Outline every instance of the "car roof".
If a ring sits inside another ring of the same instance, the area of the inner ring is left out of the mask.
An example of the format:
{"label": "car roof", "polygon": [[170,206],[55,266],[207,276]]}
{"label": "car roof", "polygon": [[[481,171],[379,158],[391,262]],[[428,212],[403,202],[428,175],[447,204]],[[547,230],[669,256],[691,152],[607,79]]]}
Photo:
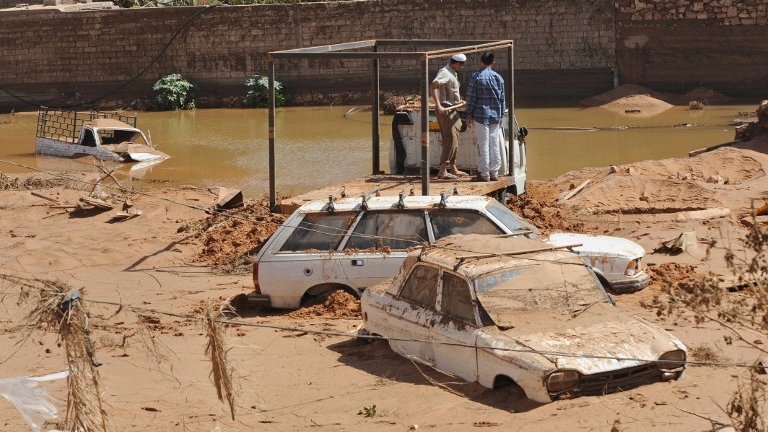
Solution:
{"label": "car roof", "polygon": [[566,249],[566,246],[556,246],[540,241],[517,236],[501,235],[466,234],[449,236],[439,240],[423,250],[411,252],[419,256],[419,260],[423,262],[430,262],[450,268],[472,279],[477,276],[492,272],[504,268],[513,268],[517,266],[529,266],[538,261],[557,262],[571,264],[584,265],[582,258],[578,255]]}
{"label": "car roof", "polygon": [[[483,210],[492,199],[486,196],[473,196],[445,195],[445,208]],[[441,196],[402,196],[402,205],[403,209],[422,209],[438,207],[443,199]],[[391,210],[398,209],[401,197],[397,196],[366,197],[366,205],[369,210]],[[334,200],[333,204],[335,211],[358,211],[362,209],[363,197],[348,197]],[[323,211],[327,211],[329,200],[314,200],[304,204],[296,211],[306,213],[311,213]]]}
{"label": "car roof", "polygon": [[124,122],[115,119],[103,118],[96,118],[98,119],[89,120],[84,123],[85,125],[93,127],[99,129],[109,129],[124,130],[128,130],[136,132],[140,132],[139,129],[135,128],[128,124]]}

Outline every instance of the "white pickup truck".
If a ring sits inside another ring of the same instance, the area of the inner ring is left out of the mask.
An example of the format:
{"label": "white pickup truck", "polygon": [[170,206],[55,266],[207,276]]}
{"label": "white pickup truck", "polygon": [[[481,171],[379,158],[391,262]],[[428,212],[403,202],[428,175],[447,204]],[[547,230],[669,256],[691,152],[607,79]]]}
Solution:
{"label": "white pickup truck", "polygon": [[35,148],[37,154],[62,157],[77,157],[89,154],[100,160],[123,162],[134,162],[155,163],[168,159],[168,155],[156,149],[144,133],[136,127],[136,117],[114,112],[100,111],[84,112],[41,109],[38,114],[38,119]]}
{"label": "white pickup truck", "polygon": [[[421,135],[421,120],[422,114],[420,105],[405,105],[399,107],[393,118],[392,129],[392,141],[389,152],[389,163],[393,174],[418,173],[421,167],[422,150]],[[502,165],[501,175],[510,176],[509,189],[515,195],[524,194],[527,173],[526,152],[526,143],[527,129],[518,126],[515,120],[510,128],[509,115],[506,111],[503,125],[501,161]],[[462,127],[459,137],[458,149],[456,161],[458,169],[476,174],[478,153],[474,140],[474,133],[468,128]],[[429,120],[429,140],[431,148],[429,154],[429,166],[438,167],[440,162],[442,139],[434,112],[430,109]]]}

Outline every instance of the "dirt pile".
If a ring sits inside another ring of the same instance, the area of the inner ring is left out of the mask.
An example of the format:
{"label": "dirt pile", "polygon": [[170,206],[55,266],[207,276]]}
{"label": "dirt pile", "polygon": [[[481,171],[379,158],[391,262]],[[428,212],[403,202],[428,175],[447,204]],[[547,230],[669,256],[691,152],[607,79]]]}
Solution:
{"label": "dirt pile", "polygon": [[335,291],[317,300],[318,304],[302,308],[287,314],[288,317],[295,318],[314,318],[318,317],[329,318],[357,319],[361,318],[360,302],[352,295],[343,291]]}
{"label": "dirt pile", "polygon": [[747,140],[759,137],[765,134],[768,129],[768,100],[763,100],[757,110],[756,109],[757,121],[739,126],[736,130],[736,139]]}
{"label": "dirt pile", "polygon": [[655,91],[638,84],[624,84],[601,94],[586,98],[580,101],[582,105],[593,107],[601,107],[621,112],[628,110],[640,110],[639,113],[645,112],[663,112],[666,106],[678,105],[691,107],[691,102],[697,102],[705,106],[729,103],[733,99],[709,88],[697,87],[682,95]]}
{"label": "dirt pile", "polygon": [[673,105],[647,95],[629,95],[601,105],[601,108],[620,113],[632,114],[638,116],[655,116],[673,107]]}
{"label": "dirt pile", "polygon": [[270,212],[268,202],[263,200],[235,209],[226,211],[212,215],[200,221],[192,221],[179,230],[194,232],[195,238],[201,243],[201,250],[196,257],[196,261],[217,267],[222,267],[234,271],[241,270],[249,264],[251,259],[260,249],[263,244],[286,219],[285,215]]}
{"label": "dirt pile", "polygon": [[569,199],[556,203],[560,209],[567,209],[566,213],[594,214],[617,213],[629,214],[646,213],[665,213],[727,206],[720,194],[711,185],[736,185],[765,176],[763,164],[746,151],[730,147],[725,147],[695,157],[644,161],[625,166],[592,168],[569,172],[547,182],[550,189],[564,193],[585,182],[589,182],[582,190]]}

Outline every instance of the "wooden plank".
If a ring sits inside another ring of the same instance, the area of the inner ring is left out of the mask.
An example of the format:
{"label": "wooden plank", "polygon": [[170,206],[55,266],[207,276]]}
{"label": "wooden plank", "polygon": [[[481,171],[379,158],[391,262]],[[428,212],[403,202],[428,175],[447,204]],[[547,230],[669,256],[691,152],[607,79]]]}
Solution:
{"label": "wooden plank", "polygon": [[591,182],[591,179],[588,179],[578,186],[566,194],[560,201],[565,201],[569,199],[575,195],[579,192]]}
{"label": "wooden plank", "polygon": [[31,195],[56,203],[60,202],[59,201],[55,199],[41,194],[37,192],[32,191],[31,194]]}

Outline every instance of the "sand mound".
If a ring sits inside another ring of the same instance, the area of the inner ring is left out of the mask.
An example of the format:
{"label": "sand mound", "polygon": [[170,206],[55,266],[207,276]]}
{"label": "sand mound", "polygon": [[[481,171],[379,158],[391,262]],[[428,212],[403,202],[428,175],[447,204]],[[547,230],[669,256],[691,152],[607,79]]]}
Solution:
{"label": "sand mound", "polygon": [[643,86],[634,84],[626,84],[599,95],[582,100],[581,103],[587,106],[598,107],[621,113],[630,114],[634,116],[649,116],[656,115],[672,107],[672,105],[664,101],[668,96],[659,92],[655,92]]}
{"label": "sand mound", "polygon": [[703,209],[724,206],[716,193],[707,186],[711,182],[725,182],[729,184],[735,184],[765,176],[761,163],[742,150],[726,147],[696,157],[646,161],[619,167],[612,173],[609,168],[588,168],[567,173],[551,181],[553,187],[564,192],[589,180],[588,186],[563,204],[573,212],[585,214],[616,213],[639,213],[654,214]]}
{"label": "sand mound", "polygon": [[659,114],[671,108],[673,105],[645,94],[637,94],[624,97],[608,103],[601,105],[601,108],[621,113],[631,114],[635,116],[651,116]]}
{"label": "sand mound", "polygon": [[726,103],[732,101],[733,99],[711,89],[702,87],[698,87],[686,93],[683,97],[682,103],[686,103],[692,101],[697,101],[709,105]]}
{"label": "sand mound", "polygon": [[624,84],[601,94],[584,99],[580,101],[583,105],[594,107],[598,107],[629,96],[638,95],[648,95],[655,98],[662,99],[666,99],[664,94],[649,89],[643,86],[635,84]]}

